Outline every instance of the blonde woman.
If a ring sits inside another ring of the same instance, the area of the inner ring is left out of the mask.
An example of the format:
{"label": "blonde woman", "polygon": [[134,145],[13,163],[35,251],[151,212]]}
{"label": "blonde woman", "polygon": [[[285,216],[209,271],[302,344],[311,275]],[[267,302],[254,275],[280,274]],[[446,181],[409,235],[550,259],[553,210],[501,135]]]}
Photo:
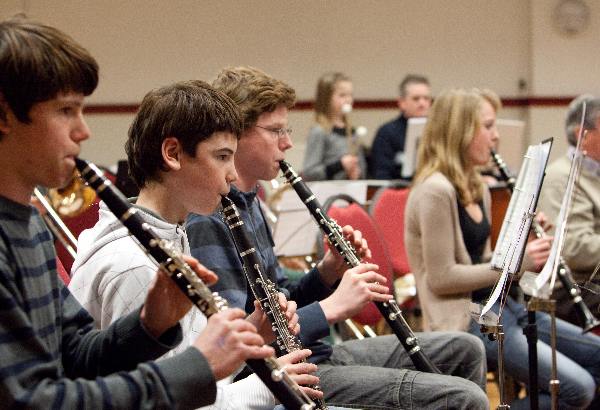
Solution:
{"label": "blonde woman", "polygon": [[352,111],[353,97],[353,86],[349,77],[342,73],[334,72],[324,74],[318,81],[315,103],[315,114],[316,124],[311,128],[308,138],[303,167],[304,178],[308,180],[322,180],[361,179],[366,177],[366,160],[358,139],[348,119],[348,114]]}
{"label": "blonde woman", "polygon": [[[405,213],[405,235],[408,257],[415,274],[426,330],[462,330],[480,336],[486,347],[489,368],[497,367],[497,344],[480,333],[479,326],[470,319],[468,306],[471,301],[483,301],[488,297],[500,274],[490,268],[490,195],[478,172],[478,167],[488,164],[491,150],[499,138],[496,126],[496,111],[500,106],[499,99],[492,92],[453,90],[441,94],[434,103],[420,146],[417,171]],[[600,338],[592,335],[581,335],[581,329],[560,320],[558,326],[558,366],[560,385],[559,408],[584,408],[592,402],[600,375]],[[502,316],[505,333],[505,361],[507,373],[524,383],[528,382],[528,361],[526,340],[522,328],[526,321],[526,309],[510,296]],[[550,408],[548,385],[550,377],[549,317],[545,314],[538,314],[538,348],[540,408]],[[527,247],[524,268],[534,270],[541,268],[549,254],[550,238],[531,240]],[[512,409],[528,408],[529,404],[527,398],[512,402]]]}

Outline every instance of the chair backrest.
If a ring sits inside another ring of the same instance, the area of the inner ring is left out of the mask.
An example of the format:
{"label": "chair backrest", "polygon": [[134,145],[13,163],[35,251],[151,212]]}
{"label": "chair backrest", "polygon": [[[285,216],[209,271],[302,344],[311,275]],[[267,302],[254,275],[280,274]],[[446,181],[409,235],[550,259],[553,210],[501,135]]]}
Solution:
{"label": "chair backrest", "polygon": [[68,285],[70,281],[70,277],[67,270],[66,270],[61,261],[58,257],[56,258],[57,272],[58,274],[65,284],[66,285]]}
{"label": "chair backrest", "polygon": [[383,187],[374,195],[370,209],[370,213],[375,221],[380,231],[389,250],[394,273],[398,276],[411,272],[405,247],[404,238],[404,217],[406,204],[409,194],[409,188],[401,188]]}
{"label": "chair backrest", "polygon": [[[368,242],[372,255],[370,259],[364,261],[374,263],[379,266],[379,273],[388,279],[387,285],[393,289],[393,275],[388,251],[380,233],[376,225],[371,217],[365,209],[354,199],[348,195],[340,194],[329,198],[325,203],[323,207],[325,212],[341,226],[350,225],[355,229],[360,230],[364,237]],[[364,325],[374,325],[382,318],[375,305],[371,303],[356,316],[353,319]],[[339,206],[341,201],[345,206]]]}

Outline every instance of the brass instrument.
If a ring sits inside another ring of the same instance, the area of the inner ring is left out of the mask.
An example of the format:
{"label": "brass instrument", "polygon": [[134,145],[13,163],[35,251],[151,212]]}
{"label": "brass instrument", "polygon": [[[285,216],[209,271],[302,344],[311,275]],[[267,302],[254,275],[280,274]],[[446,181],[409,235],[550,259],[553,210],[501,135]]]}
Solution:
{"label": "brass instrument", "polygon": [[34,195],[46,212],[42,215],[46,224],[56,238],[61,243],[72,258],[75,259],[77,247],[77,240],[73,234],[61,218],[66,217],[74,217],[84,212],[94,202],[96,195],[93,189],[83,183],[77,170],[74,170],[72,179],[66,187],[49,189],[45,196],[38,188],[34,188]]}
{"label": "brass instrument", "polygon": [[64,217],[73,217],[79,215],[84,211],[94,202],[96,195],[93,189],[83,183],[77,170],[74,170],[71,181],[64,187],[56,189],[49,189],[48,194],[51,204],[58,214]]}

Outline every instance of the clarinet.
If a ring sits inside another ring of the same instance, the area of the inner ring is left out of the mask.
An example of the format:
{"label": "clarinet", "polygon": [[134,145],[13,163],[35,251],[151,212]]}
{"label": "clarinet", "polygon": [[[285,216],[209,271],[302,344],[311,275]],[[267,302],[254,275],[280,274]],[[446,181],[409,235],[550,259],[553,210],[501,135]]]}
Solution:
{"label": "clarinet", "polygon": [[[243,268],[249,286],[257,301],[259,301],[272,326],[272,329],[276,335],[277,346],[282,351],[288,353],[303,349],[301,341],[289,330],[288,321],[279,303],[277,286],[268,278],[254,247],[244,227],[244,223],[233,201],[228,196],[222,196],[222,209],[221,214],[224,221],[231,231],[235,246],[242,260]],[[325,402],[321,399],[313,399],[318,410],[328,410]],[[320,390],[320,386],[310,386],[314,389]]]}
{"label": "clarinet", "polygon": [[[117,188],[113,186],[110,180],[106,179],[95,165],[84,160],[76,158],[76,166],[84,180],[93,188],[108,207],[152,257],[158,262],[160,266],[170,277],[191,301],[198,308],[208,317],[228,308],[226,300],[211,291],[182,258],[180,253],[176,250],[169,241],[160,238],[153,233],[137,211]],[[274,395],[286,408],[298,410],[310,410],[314,408],[314,404],[276,361],[274,357],[263,359],[248,359],[246,363],[271,391]]]}
{"label": "clarinet", "polygon": [[[560,256],[558,268],[558,277],[562,284],[568,291],[580,319],[583,323],[583,333],[586,333],[600,325],[600,321],[596,319],[591,311],[581,296],[581,290],[574,280],[570,269],[563,258]],[[507,165],[497,152],[492,150],[492,158],[500,173],[501,178],[505,181],[507,188],[511,193],[514,191],[516,180],[509,170]],[[546,237],[545,231],[538,221],[534,219],[532,222],[532,229],[537,239]]]}
{"label": "clarinet", "polygon": [[[352,245],[344,238],[341,227],[336,222],[323,212],[320,203],[307,185],[286,161],[281,161],[280,166],[286,180],[290,183],[317,223],[329,242],[342,256],[350,268],[360,265],[361,261]],[[393,298],[386,302],[374,302],[376,306],[408,354],[417,370],[427,372],[441,374],[439,370],[424,353],[418,343],[417,338],[403,316],[401,310]]]}

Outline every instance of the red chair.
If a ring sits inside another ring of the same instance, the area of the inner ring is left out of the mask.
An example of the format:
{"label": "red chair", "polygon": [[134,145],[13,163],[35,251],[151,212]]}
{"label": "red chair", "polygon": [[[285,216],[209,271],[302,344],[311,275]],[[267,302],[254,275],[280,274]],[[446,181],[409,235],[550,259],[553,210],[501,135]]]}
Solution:
{"label": "red chair", "polygon": [[68,285],[70,281],[70,277],[67,271],[61,262],[61,261],[58,257],[56,258],[57,272],[58,274],[65,284],[66,285]]}
{"label": "red chair", "polygon": [[391,261],[395,275],[401,276],[411,272],[405,247],[404,238],[404,217],[406,204],[409,194],[409,188],[397,188],[383,187],[373,196],[370,212],[382,235],[390,253]]}
{"label": "red chair", "polygon": [[[379,266],[379,273],[388,279],[387,285],[391,288],[393,287],[393,274],[388,252],[379,230],[371,217],[363,207],[353,198],[347,195],[341,194],[329,198],[325,203],[323,207],[324,211],[341,226],[350,225],[355,229],[360,230],[364,238],[368,241],[369,247],[372,253],[372,258],[364,261],[374,263]],[[353,318],[354,320],[362,325],[374,326],[383,318],[375,305],[371,303],[364,308],[363,311]],[[345,206],[339,206],[339,202],[345,203]]]}

